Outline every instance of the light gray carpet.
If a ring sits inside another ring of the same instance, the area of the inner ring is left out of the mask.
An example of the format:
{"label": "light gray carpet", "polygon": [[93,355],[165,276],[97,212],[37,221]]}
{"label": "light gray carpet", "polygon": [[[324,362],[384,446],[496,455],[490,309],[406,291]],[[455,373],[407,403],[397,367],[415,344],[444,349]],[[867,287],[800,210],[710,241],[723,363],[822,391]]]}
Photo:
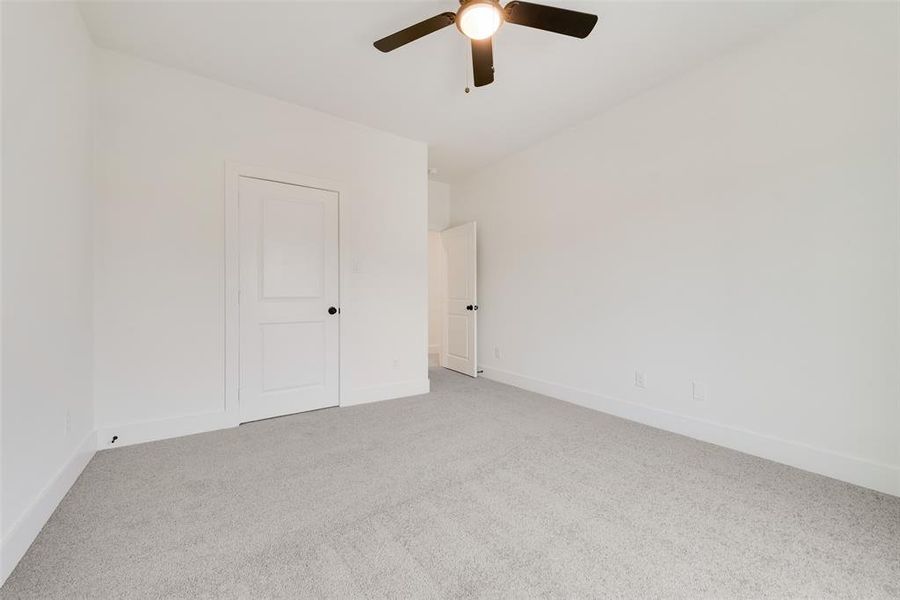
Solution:
{"label": "light gray carpet", "polygon": [[502,385],[435,370],[430,395],[285,417],[216,432],[97,453],[2,590],[3,599],[158,598],[755,598],[900,598],[900,499],[887,496]]}

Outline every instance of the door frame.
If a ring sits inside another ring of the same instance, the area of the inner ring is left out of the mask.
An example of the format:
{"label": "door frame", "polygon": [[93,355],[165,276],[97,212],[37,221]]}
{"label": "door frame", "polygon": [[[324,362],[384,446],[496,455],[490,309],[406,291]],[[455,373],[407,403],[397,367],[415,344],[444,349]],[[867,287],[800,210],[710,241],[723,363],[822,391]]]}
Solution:
{"label": "door frame", "polygon": [[[240,311],[239,304],[240,282],[240,219],[239,200],[240,178],[245,177],[336,192],[338,196],[338,308],[342,307],[341,290],[345,287],[343,258],[345,254],[343,229],[346,188],[343,183],[270,168],[230,161],[225,162],[225,203],[224,236],[225,246],[224,283],[224,389],[224,411],[234,425],[240,424]],[[342,322],[338,321],[338,406],[343,405],[344,374],[341,368],[344,336]]]}

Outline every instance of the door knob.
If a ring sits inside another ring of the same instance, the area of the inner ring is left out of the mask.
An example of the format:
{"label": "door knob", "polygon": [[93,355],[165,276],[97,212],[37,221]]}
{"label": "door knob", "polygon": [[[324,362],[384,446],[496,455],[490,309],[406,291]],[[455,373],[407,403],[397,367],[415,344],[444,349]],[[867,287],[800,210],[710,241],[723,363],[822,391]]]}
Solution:
{"label": "door knob", "polygon": [[473,311],[477,311],[478,309],[478,305],[467,305],[466,308],[466,310]]}
{"label": "door knob", "polygon": [[338,309],[333,306],[331,307],[329,307],[328,312],[329,315],[333,315],[337,313],[338,311]]}

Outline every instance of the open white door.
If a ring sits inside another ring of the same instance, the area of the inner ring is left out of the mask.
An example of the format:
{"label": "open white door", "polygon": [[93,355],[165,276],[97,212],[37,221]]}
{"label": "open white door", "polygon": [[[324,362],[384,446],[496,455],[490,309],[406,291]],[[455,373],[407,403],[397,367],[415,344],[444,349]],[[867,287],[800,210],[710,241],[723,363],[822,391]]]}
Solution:
{"label": "open white door", "polygon": [[473,377],[477,377],[477,315],[476,272],[476,224],[472,222],[445,230],[441,234],[446,256],[447,270],[445,334],[443,338],[442,366]]}
{"label": "open white door", "polygon": [[339,405],[338,235],[339,193],[332,191],[245,177],[241,177],[239,192],[240,220],[240,418],[243,422]]}

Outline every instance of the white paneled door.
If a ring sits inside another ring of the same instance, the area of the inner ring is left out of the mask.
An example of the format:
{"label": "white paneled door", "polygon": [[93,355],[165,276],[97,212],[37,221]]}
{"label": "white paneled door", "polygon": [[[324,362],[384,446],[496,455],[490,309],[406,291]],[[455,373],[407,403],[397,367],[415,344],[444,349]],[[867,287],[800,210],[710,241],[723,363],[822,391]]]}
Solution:
{"label": "white paneled door", "polygon": [[244,422],[338,405],[339,401],[339,224],[339,196],[338,192],[245,177],[241,177],[239,190],[240,224],[240,418]]}
{"label": "white paneled door", "polygon": [[476,270],[476,224],[472,222],[445,230],[441,234],[446,256],[447,270],[445,334],[443,338],[443,361],[442,366],[475,377],[477,376],[477,317]]}

